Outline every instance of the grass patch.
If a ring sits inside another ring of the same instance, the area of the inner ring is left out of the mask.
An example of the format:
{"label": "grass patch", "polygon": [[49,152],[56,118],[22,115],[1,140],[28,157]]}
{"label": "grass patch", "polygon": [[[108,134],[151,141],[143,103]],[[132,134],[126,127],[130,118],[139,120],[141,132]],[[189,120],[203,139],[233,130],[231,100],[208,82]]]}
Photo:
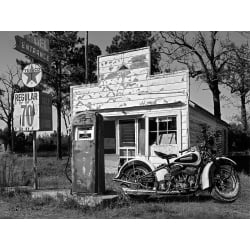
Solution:
{"label": "grass patch", "polygon": [[[250,205],[250,177],[244,174],[240,174],[241,186],[241,193],[239,198],[233,203],[220,203],[215,201],[208,195],[198,197],[188,196],[154,197],[147,199],[131,199],[123,195],[117,184],[112,181],[114,174],[107,173],[105,177],[106,188],[107,194],[111,193],[115,191],[119,193],[118,199],[103,203],[95,207],[81,206],[71,196],[65,197],[59,196],[57,200],[47,197],[32,199],[29,190],[16,190],[16,192],[0,192],[0,218],[101,218],[139,218],[150,219],[155,218],[159,219],[176,218],[191,218],[195,219],[224,218],[250,218],[250,213],[249,209]],[[49,158],[41,158],[39,162],[40,181],[43,183],[43,187],[50,188],[70,188],[71,186],[65,176],[63,171],[67,160],[66,158],[61,161]]]}

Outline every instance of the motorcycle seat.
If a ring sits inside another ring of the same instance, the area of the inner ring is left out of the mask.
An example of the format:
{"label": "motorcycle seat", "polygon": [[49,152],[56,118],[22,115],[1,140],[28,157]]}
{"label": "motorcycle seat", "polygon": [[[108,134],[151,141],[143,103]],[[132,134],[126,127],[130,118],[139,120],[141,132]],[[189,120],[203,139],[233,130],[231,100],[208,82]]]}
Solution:
{"label": "motorcycle seat", "polygon": [[175,154],[166,154],[158,151],[154,151],[157,156],[163,159],[169,160],[170,159],[175,158],[178,156]]}

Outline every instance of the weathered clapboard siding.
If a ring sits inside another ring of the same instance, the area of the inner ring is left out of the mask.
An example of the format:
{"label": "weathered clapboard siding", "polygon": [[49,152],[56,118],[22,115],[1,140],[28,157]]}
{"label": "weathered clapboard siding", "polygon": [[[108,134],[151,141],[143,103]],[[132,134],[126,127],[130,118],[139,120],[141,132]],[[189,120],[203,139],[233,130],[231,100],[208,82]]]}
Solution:
{"label": "weathered clapboard siding", "polygon": [[183,149],[184,149],[188,148],[189,144],[189,140],[188,131],[189,133],[188,125],[189,127],[188,122],[188,105],[185,105],[181,111],[181,121],[182,127],[181,125],[182,131],[181,130],[182,138],[182,146],[180,150]]}
{"label": "weathered clapboard siding", "polygon": [[[116,153],[119,154],[119,120],[124,119],[135,119],[135,126],[137,126],[137,119],[145,118],[145,153],[144,157],[149,157],[153,162],[161,160],[154,155],[154,149],[158,149],[166,153],[178,153],[178,151],[188,147],[189,142],[188,127],[188,111],[189,89],[189,75],[188,71],[183,71],[154,75],[150,76],[150,57],[149,48],[143,48],[145,49],[121,53],[117,55],[110,55],[98,58],[98,83],[72,87],[71,92],[72,115],[79,111],[94,110],[98,110],[106,120],[114,120],[116,125]],[[175,115],[177,119],[177,144],[159,145],[149,145],[149,119],[152,117],[169,116]],[[135,130],[136,144],[138,139],[138,126]],[[138,153],[138,147],[135,152]]]}
{"label": "weathered clapboard siding", "polygon": [[[145,48],[141,48],[134,50],[116,53],[103,56],[99,56],[97,57],[99,74],[105,73],[107,68],[111,65],[115,67],[118,66],[118,67],[122,65],[129,65],[135,63],[140,63],[144,62],[147,63],[147,68],[150,61],[150,48],[148,47],[143,47]],[[136,67],[139,68],[145,68],[144,64],[141,64],[140,67]]]}
{"label": "weathered clapboard siding", "polygon": [[172,103],[180,101],[187,104],[188,96],[187,86],[188,84],[188,75],[187,71],[182,71],[174,74],[162,75],[160,79],[159,77],[138,82],[123,84],[119,84],[119,83],[107,85],[102,80],[99,84],[91,85],[87,85],[73,87],[72,92],[73,99],[72,102],[72,110],[74,115],[77,111],[92,110],[98,110],[110,108],[119,108],[140,106],[149,105]]}
{"label": "weathered clapboard siding", "polygon": [[[140,93],[162,91],[166,92],[182,91],[187,89],[187,78],[182,72],[182,75],[173,77],[173,76],[169,79],[163,76],[161,78],[157,78],[149,79],[138,82],[132,82],[125,85],[120,86],[119,81],[111,84],[104,84],[104,82],[97,84],[91,84],[80,86],[74,86],[74,92],[77,96],[79,98],[85,97],[85,99],[91,98],[95,98],[93,95],[97,92],[101,97],[105,97],[108,93],[113,92],[114,95],[123,93],[125,91],[133,91],[133,93],[140,94]],[[101,89],[102,93],[99,93]],[[154,88],[157,87],[157,89]]]}
{"label": "weathered clapboard siding", "polygon": [[98,60],[98,82],[103,81],[110,83],[114,79],[122,78],[125,82],[127,81],[132,81],[131,77],[134,76],[140,76],[137,80],[142,80],[147,78],[150,73],[150,51],[149,47],[145,47],[147,48],[143,48],[123,53],[118,53],[111,55],[103,56],[99,56],[97,60]]}
{"label": "weathered clapboard siding", "polygon": [[190,104],[189,107],[189,124],[190,146],[194,146],[202,142],[202,128],[203,126],[207,126],[210,132],[217,132],[218,136],[215,139],[217,150],[217,154],[227,154],[228,150],[227,144],[228,138],[228,129],[226,123],[217,119],[214,117],[208,112],[200,108],[196,105]]}

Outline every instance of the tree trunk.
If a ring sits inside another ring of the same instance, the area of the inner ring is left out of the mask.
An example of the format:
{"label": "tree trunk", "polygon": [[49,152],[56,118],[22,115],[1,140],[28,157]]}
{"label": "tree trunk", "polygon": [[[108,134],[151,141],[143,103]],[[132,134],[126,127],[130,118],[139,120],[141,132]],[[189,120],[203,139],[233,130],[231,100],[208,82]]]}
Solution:
{"label": "tree trunk", "polygon": [[214,116],[219,119],[221,119],[221,115],[220,102],[220,92],[218,86],[218,80],[216,80],[214,81],[210,83],[209,82],[209,86],[212,92],[213,96],[214,112]]}
{"label": "tree trunk", "polygon": [[14,112],[14,92],[12,88],[11,101],[11,151],[13,154],[14,150],[14,116],[13,118]]}
{"label": "tree trunk", "polygon": [[7,150],[11,150],[12,148],[11,142],[12,143],[11,137],[12,139],[11,133],[12,135],[11,131],[12,131],[11,116],[10,118],[9,116],[7,124],[8,130],[8,134],[7,132],[8,137],[7,140],[8,144],[7,148],[9,149]]}
{"label": "tree trunk", "polygon": [[63,117],[66,130],[68,133],[68,126],[66,116],[65,111],[62,111],[62,113]]}
{"label": "tree trunk", "polygon": [[61,65],[59,65],[59,80],[57,77],[57,159],[62,159],[61,142]]}
{"label": "tree trunk", "polygon": [[243,129],[245,133],[247,132],[248,128],[247,119],[246,108],[245,99],[245,95],[243,94],[241,94],[240,98],[241,96],[241,120],[243,125]]}

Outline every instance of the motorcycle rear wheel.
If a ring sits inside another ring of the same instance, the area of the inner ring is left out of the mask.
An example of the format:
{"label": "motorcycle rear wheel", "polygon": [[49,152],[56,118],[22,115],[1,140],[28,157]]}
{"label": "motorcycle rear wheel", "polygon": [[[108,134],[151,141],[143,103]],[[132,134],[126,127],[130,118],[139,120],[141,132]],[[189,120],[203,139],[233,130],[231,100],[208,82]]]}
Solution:
{"label": "motorcycle rear wheel", "polygon": [[214,199],[218,201],[225,202],[231,202],[235,201],[238,197],[240,192],[240,182],[239,177],[236,171],[229,165],[221,165],[215,172],[214,179],[215,177],[214,185],[213,190],[212,188],[211,194]]}
{"label": "motorcycle rear wheel", "polygon": [[[137,189],[144,188],[139,184],[144,184],[142,179],[140,178],[149,173],[149,170],[145,167],[143,165],[137,164],[126,169],[123,174],[122,179],[123,180],[135,183],[136,184],[129,184],[125,183],[121,184],[121,187],[125,187],[133,189]],[[131,199],[138,200],[145,200],[151,196],[146,194],[144,195],[135,195],[127,194]]]}
{"label": "motorcycle rear wheel", "polygon": [[[141,182],[140,178],[150,172],[144,167],[139,165],[135,165],[135,166],[129,168],[124,171],[122,179],[130,182],[134,182],[136,184]],[[128,185],[127,183],[128,187],[130,187],[129,183]]]}

